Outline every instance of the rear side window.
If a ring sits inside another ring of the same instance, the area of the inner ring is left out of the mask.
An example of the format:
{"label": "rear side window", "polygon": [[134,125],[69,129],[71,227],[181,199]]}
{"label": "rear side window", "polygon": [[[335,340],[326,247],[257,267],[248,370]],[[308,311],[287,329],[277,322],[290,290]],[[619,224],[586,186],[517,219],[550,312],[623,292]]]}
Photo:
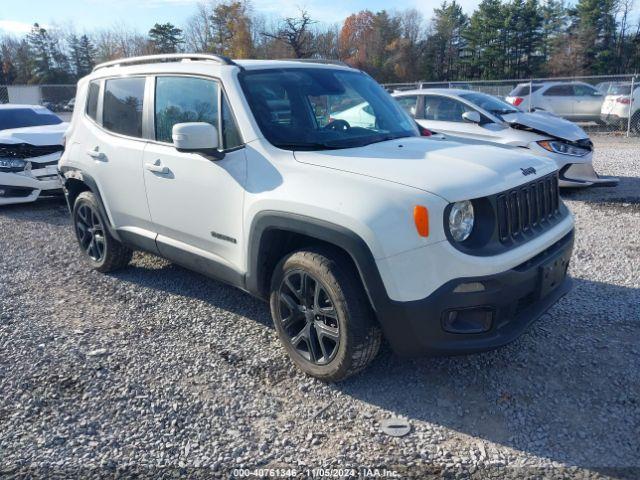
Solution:
{"label": "rear side window", "polygon": [[215,81],[197,78],[185,77],[172,77],[168,76],[156,78],[155,99],[155,126],[156,140],[173,144],[172,135],[172,129],[175,124],[191,122],[206,122],[218,128],[218,85]]}
{"label": "rear side window", "polygon": [[521,85],[517,86],[514,90],[513,89],[509,95],[510,96],[516,96],[516,97],[529,95],[529,94],[531,90],[531,93],[538,91],[543,86],[539,85],[532,85],[530,90],[530,86],[528,84],[526,85]]}
{"label": "rear side window", "polygon": [[86,111],[87,115],[95,121],[97,121],[97,111],[100,87],[98,81],[92,81],[89,85],[87,99]]}
{"label": "rear side window", "polygon": [[103,127],[113,132],[133,137],[142,137],[142,121],[143,103],[145,84],[145,78],[141,77],[135,77],[133,78],[120,78],[107,80],[105,84],[105,90],[103,110]]}
{"label": "rear side window", "polygon": [[542,94],[545,96],[573,96],[574,94],[572,85],[557,85],[551,87]]}

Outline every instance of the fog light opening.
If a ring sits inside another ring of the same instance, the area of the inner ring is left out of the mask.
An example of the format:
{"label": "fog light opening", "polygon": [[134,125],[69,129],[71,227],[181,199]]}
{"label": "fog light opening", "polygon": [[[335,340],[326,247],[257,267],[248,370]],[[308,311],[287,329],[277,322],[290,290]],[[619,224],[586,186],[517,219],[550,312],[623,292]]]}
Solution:
{"label": "fog light opening", "polygon": [[444,312],[442,320],[442,329],[450,333],[465,334],[483,333],[489,331],[492,327],[494,315],[494,309],[487,307],[474,307],[465,309],[451,310]]}
{"label": "fog light opening", "polygon": [[469,293],[485,291],[485,285],[480,282],[470,282],[468,283],[463,283],[459,285],[454,289],[454,293]]}

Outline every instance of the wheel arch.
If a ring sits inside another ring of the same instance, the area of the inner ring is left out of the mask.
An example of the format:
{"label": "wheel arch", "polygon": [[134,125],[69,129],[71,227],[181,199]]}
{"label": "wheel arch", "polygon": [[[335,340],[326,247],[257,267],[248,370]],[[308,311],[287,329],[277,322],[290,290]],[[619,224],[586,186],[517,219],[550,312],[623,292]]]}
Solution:
{"label": "wheel arch", "polygon": [[116,240],[121,241],[120,237],[117,232],[106,209],[97,184],[94,178],[90,175],[77,168],[65,166],[60,168],[60,174],[62,178],[62,183],[63,189],[70,213],[73,213],[73,208],[75,200],[80,193],[84,191],[90,191],[95,196],[100,212],[105,220],[108,231]]}
{"label": "wheel arch", "polygon": [[381,305],[380,301],[386,297],[386,291],[372,253],[365,241],[354,232],[340,225],[302,215],[275,211],[268,211],[257,214],[251,225],[248,246],[248,268],[245,282],[248,291],[261,298],[268,298],[270,281],[273,270],[283,256],[303,246],[322,244],[340,249],[350,258],[358,274],[372,307],[377,314]]}

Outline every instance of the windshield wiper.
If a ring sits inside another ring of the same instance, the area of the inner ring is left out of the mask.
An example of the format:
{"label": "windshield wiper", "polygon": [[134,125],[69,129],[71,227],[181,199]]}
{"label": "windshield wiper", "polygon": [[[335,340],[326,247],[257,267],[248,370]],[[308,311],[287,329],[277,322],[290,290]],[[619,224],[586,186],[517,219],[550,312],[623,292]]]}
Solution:
{"label": "windshield wiper", "polygon": [[492,113],[499,114],[507,114],[518,113],[518,111],[517,110],[507,109],[494,109],[496,110],[491,110]]}
{"label": "windshield wiper", "polygon": [[374,137],[371,141],[367,141],[360,146],[364,146],[382,142],[389,141],[402,138],[412,137],[414,135],[408,134],[395,134],[397,135],[390,134],[386,134],[388,135],[383,135],[378,137]]}
{"label": "windshield wiper", "polygon": [[343,148],[343,147],[327,143],[317,142],[295,142],[291,143],[273,143],[276,147],[284,149],[303,150],[326,150]]}

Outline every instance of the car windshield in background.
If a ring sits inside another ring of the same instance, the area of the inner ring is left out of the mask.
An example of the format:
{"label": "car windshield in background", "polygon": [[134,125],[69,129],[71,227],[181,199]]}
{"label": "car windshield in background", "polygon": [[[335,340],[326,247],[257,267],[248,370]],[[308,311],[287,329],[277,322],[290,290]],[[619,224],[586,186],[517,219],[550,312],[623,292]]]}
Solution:
{"label": "car windshield in background", "polygon": [[532,85],[531,88],[529,84],[524,84],[522,85],[518,85],[515,89],[510,92],[509,96],[526,96],[530,94],[539,90],[543,85]]}
{"label": "car windshield in background", "polygon": [[419,135],[415,122],[389,95],[379,84],[364,73],[324,68],[292,68],[288,69],[246,71],[241,74],[241,83],[251,109],[263,134],[269,142],[280,148],[292,150],[318,150],[357,147],[388,140]]}
{"label": "car windshield in background", "polygon": [[509,104],[493,96],[481,93],[465,93],[460,95],[460,97],[495,115],[501,118],[501,115],[521,112]]}
{"label": "car windshield in background", "polygon": [[50,111],[45,108],[9,108],[7,109],[0,109],[0,130],[49,125],[53,125],[62,123],[61,119]]}

